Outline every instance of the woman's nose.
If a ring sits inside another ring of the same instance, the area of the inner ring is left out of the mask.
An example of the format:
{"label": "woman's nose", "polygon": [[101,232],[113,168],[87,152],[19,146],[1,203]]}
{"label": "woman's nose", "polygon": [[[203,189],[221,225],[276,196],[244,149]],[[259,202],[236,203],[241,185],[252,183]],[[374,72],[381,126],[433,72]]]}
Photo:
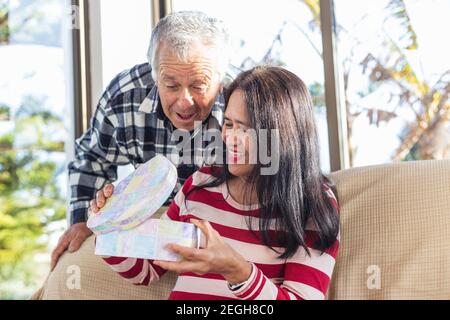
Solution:
{"label": "woman's nose", "polygon": [[240,144],[240,136],[238,130],[234,129],[227,129],[225,132],[224,136],[224,140],[227,145],[236,145]]}

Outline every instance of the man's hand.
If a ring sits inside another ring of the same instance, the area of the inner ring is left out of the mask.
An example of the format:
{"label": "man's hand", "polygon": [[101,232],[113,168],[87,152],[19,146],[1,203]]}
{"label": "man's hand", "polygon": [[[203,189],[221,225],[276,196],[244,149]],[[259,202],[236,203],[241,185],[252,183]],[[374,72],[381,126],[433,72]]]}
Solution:
{"label": "man's hand", "polygon": [[78,223],[73,225],[67,230],[64,233],[60,238],[57,247],[53,251],[51,257],[51,270],[52,272],[56,265],[59,258],[68,247],[69,252],[73,252],[78,250],[85,239],[89,237],[93,232],[87,227],[85,222],[81,222],[83,223]]}
{"label": "man's hand", "polygon": [[[51,257],[51,272],[55,268],[60,256],[68,249],[69,252],[74,252],[78,250],[82,244],[92,233],[92,232],[87,226],[85,222],[72,225],[60,238],[57,247],[53,251]],[[114,186],[111,184],[106,184],[102,190],[97,191],[95,199],[91,200],[89,211],[96,213],[104,206],[108,198],[113,194]]]}

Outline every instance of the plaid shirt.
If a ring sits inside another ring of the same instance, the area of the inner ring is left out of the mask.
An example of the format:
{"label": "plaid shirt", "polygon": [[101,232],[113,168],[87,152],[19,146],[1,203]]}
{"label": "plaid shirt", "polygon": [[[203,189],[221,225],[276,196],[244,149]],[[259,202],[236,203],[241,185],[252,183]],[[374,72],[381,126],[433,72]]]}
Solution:
{"label": "plaid shirt", "polygon": [[[198,135],[199,129],[192,133],[188,141],[190,149],[186,149],[185,144],[182,151],[191,151],[191,165],[181,159],[179,141],[172,140],[172,134],[175,129],[170,121],[163,113],[159,98],[158,90],[151,76],[151,66],[147,63],[134,67],[121,73],[114,78],[107,88],[100,100],[91,122],[89,130],[76,140],[76,159],[68,164],[71,195],[69,211],[69,225],[87,221],[89,203],[94,197],[97,190],[101,189],[106,183],[111,183],[117,179],[117,166],[131,164],[136,168],[141,164],[146,162],[158,154],[165,156],[177,167],[178,175],[178,181],[171,198],[180,189],[183,182],[199,168],[198,154],[202,155],[207,147],[206,139],[201,139],[201,145],[194,141],[193,136]],[[220,129],[223,122],[224,100],[222,94],[217,97],[211,113],[201,126],[203,136],[208,129]]]}

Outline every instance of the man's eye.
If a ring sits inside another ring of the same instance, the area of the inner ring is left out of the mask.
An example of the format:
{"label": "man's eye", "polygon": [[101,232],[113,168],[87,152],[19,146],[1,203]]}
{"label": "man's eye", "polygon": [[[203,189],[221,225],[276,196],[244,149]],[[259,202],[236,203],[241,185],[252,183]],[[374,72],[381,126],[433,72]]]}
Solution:
{"label": "man's eye", "polygon": [[193,86],[194,90],[199,91],[205,91],[207,90],[207,86],[205,85],[195,85],[197,86]]}
{"label": "man's eye", "polygon": [[166,84],[166,87],[170,89],[177,89],[178,86],[176,85]]}

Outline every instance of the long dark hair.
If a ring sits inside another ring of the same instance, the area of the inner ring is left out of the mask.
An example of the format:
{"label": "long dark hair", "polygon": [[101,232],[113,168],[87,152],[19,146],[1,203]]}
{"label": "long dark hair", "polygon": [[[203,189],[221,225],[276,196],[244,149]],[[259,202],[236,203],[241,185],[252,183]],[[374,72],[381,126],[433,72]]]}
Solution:
{"label": "long dark hair", "polygon": [[[324,187],[325,184],[332,189],[337,197],[336,191],[330,180],[322,174],[320,167],[319,148],[312,100],[307,88],[302,80],[290,71],[277,67],[256,67],[240,74],[230,85],[226,91],[225,100],[227,105],[232,93],[236,90],[242,90],[249,117],[250,126],[258,132],[262,129],[277,129],[279,133],[279,167],[277,172],[271,175],[260,175],[262,165],[258,161],[247,178],[249,187],[255,190],[258,198],[260,230],[263,243],[273,250],[273,243],[286,249],[278,258],[285,259],[293,256],[300,246],[310,255],[305,239],[306,225],[310,219],[318,235],[313,247],[323,252],[335,243],[339,230],[339,216],[336,207],[332,205]],[[218,170],[212,170],[214,179],[196,187],[203,188],[218,186],[233,178],[226,164]],[[269,231],[270,224],[275,220],[276,240]],[[193,188],[186,198],[197,189]]]}

